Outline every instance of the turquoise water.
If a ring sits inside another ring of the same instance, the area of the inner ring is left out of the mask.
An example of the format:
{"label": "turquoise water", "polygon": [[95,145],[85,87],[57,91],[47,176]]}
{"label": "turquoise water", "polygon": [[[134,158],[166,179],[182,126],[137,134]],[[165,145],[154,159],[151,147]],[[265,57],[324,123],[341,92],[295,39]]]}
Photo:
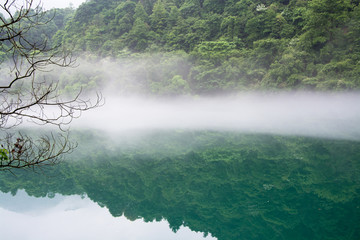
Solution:
{"label": "turquoise water", "polygon": [[[151,239],[216,239],[223,240],[244,239],[360,239],[360,142],[354,141],[285,136],[208,131],[158,131],[143,133],[119,134],[115,137],[109,137],[100,132],[76,132],[72,135],[80,144],[79,148],[67,159],[59,165],[40,170],[36,173],[30,171],[0,172],[0,223],[4,239],[100,239]],[[16,231],[20,228],[28,231]],[[20,233],[26,232],[26,238]]]}

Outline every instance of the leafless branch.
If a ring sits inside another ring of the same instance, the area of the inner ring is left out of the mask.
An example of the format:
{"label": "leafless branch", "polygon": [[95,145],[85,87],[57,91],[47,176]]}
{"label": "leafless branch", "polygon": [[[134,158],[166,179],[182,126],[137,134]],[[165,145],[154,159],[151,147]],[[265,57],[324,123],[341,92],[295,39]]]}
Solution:
{"label": "leafless branch", "polygon": [[46,135],[36,139],[36,142],[29,136],[20,134],[16,136],[13,134],[8,134],[0,141],[5,143],[0,146],[4,149],[9,149],[6,153],[7,157],[0,158],[0,170],[8,170],[22,168],[34,169],[36,167],[42,167],[56,164],[60,161],[63,154],[72,152],[76,145],[71,143],[68,138],[68,135],[60,135],[56,136],[52,135]]}
{"label": "leafless branch", "polygon": [[[6,0],[5,3],[0,3],[0,7],[6,16],[0,16],[0,50],[7,52],[7,62],[0,62],[1,65],[9,64],[9,79],[0,79],[0,130],[6,130],[16,127],[25,120],[41,125],[46,124],[58,126],[60,130],[67,131],[64,127],[70,123],[72,119],[80,117],[82,112],[100,106],[103,102],[102,94],[97,93],[94,101],[83,99],[82,90],[72,98],[61,96],[58,82],[38,78],[36,73],[47,71],[53,67],[73,67],[75,62],[71,52],[57,47],[49,46],[47,39],[37,40],[31,39],[28,34],[31,30],[52,20],[53,16],[47,16],[47,12],[43,11],[40,4],[35,6],[34,0]],[[69,152],[69,143],[67,138],[59,139],[45,137],[35,141],[28,137],[20,137],[20,142],[13,142],[13,138],[7,137],[7,148],[0,146],[0,151],[9,151],[8,162],[1,162],[0,169],[31,167],[37,165],[43,165],[47,162],[51,163],[63,153]],[[22,149],[20,153],[12,145],[21,143]]]}
{"label": "leafless branch", "polygon": [[[7,83],[0,82],[0,128],[10,128],[22,123],[25,118],[39,124],[50,124],[57,125],[60,129],[65,125],[69,124],[73,118],[79,117],[82,111],[86,111],[102,104],[102,95],[97,93],[95,101],[85,100],[81,98],[81,90],[77,95],[71,99],[62,99],[59,93],[57,82],[49,82],[36,79],[36,71],[47,71],[49,67],[57,66],[60,67],[72,67],[75,61],[69,51],[60,51],[56,48],[49,48],[46,39],[41,42],[33,42],[27,38],[26,32],[39,25],[46,24],[53,18],[46,17],[46,12],[43,12],[40,4],[34,7],[34,0],[17,1],[19,0],[7,0],[4,4],[0,4],[0,6],[7,14],[9,18],[0,17],[0,44],[8,47],[7,51],[9,55],[12,77]],[[23,4],[18,6],[18,2]]]}

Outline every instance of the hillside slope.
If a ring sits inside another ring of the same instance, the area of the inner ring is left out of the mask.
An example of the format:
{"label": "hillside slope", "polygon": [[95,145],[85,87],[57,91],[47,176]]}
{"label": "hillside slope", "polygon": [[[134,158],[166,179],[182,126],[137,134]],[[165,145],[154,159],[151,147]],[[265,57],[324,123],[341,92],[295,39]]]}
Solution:
{"label": "hillside slope", "polygon": [[228,1],[220,0],[126,0],[89,0],[77,9],[74,18],[56,36],[62,43],[73,46],[78,53],[86,52],[101,57],[113,57],[117,59],[124,56],[140,59],[157,54],[157,60],[153,65],[158,67],[168,62],[168,55],[181,57],[185,65],[179,68],[177,63],[172,64],[169,70],[156,70],[156,77],[145,73],[148,92],[165,95],[189,93],[202,94],[243,90],[266,89],[298,89],[333,90],[358,89],[360,85],[360,11],[359,0],[235,0]]}

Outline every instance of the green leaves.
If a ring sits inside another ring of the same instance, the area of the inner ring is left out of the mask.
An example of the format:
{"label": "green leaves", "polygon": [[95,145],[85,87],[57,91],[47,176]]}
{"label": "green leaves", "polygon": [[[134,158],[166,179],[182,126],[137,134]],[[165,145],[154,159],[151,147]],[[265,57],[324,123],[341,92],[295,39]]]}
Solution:
{"label": "green leaves", "polygon": [[157,32],[161,32],[166,28],[167,24],[168,13],[162,1],[160,0],[158,0],[154,5],[152,14],[150,16],[150,20],[152,28]]}
{"label": "green leaves", "polygon": [[8,154],[10,153],[5,149],[0,149],[0,162],[5,161],[9,159]]}
{"label": "green leaves", "polygon": [[[309,1],[287,0],[256,1],[246,0],[223,1],[219,0],[174,0],[147,0],[135,2],[127,0],[115,0],[106,5],[104,1],[91,1],[84,4],[78,9],[73,20],[53,38],[55,42],[72,43],[76,45],[75,50],[88,51],[101,56],[120,56],[122,52],[130,51],[126,56],[133,53],[141,53],[147,58],[146,53],[185,51],[192,65],[187,75],[175,73],[162,79],[152,79],[146,86],[154,86],[147,90],[154,93],[167,92],[169,83],[175,75],[179,75],[189,83],[190,92],[196,93],[247,86],[251,88],[274,88],[356,89],[360,87],[360,75],[358,64],[360,53],[360,9],[358,1],[344,0],[313,0]],[[338,70],[323,70],[324,65],[328,69]]]}

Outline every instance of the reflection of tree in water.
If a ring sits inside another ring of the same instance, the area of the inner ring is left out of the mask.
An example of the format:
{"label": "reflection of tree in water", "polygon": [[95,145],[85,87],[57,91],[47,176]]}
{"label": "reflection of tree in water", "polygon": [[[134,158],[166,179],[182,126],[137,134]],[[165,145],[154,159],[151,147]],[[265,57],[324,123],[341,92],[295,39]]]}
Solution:
{"label": "reflection of tree in water", "polygon": [[25,188],[27,192],[36,196],[44,196],[48,191],[69,194],[85,192],[91,199],[108,208],[113,216],[125,215],[130,220],[142,218],[146,221],[166,219],[173,230],[178,230],[183,224],[193,230],[212,234],[219,239],[360,239],[360,233],[360,201],[359,197],[360,187],[360,143],[355,142],[283,137],[239,135],[227,133],[201,132],[203,133],[164,133],[140,140],[136,144],[127,147],[123,145],[110,151],[106,141],[96,147],[89,147],[75,157],[83,159],[50,169],[46,176],[34,174],[30,172],[19,172],[17,177],[6,175],[0,176],[0,186],[2,191],[15,191],[19,188]]}

